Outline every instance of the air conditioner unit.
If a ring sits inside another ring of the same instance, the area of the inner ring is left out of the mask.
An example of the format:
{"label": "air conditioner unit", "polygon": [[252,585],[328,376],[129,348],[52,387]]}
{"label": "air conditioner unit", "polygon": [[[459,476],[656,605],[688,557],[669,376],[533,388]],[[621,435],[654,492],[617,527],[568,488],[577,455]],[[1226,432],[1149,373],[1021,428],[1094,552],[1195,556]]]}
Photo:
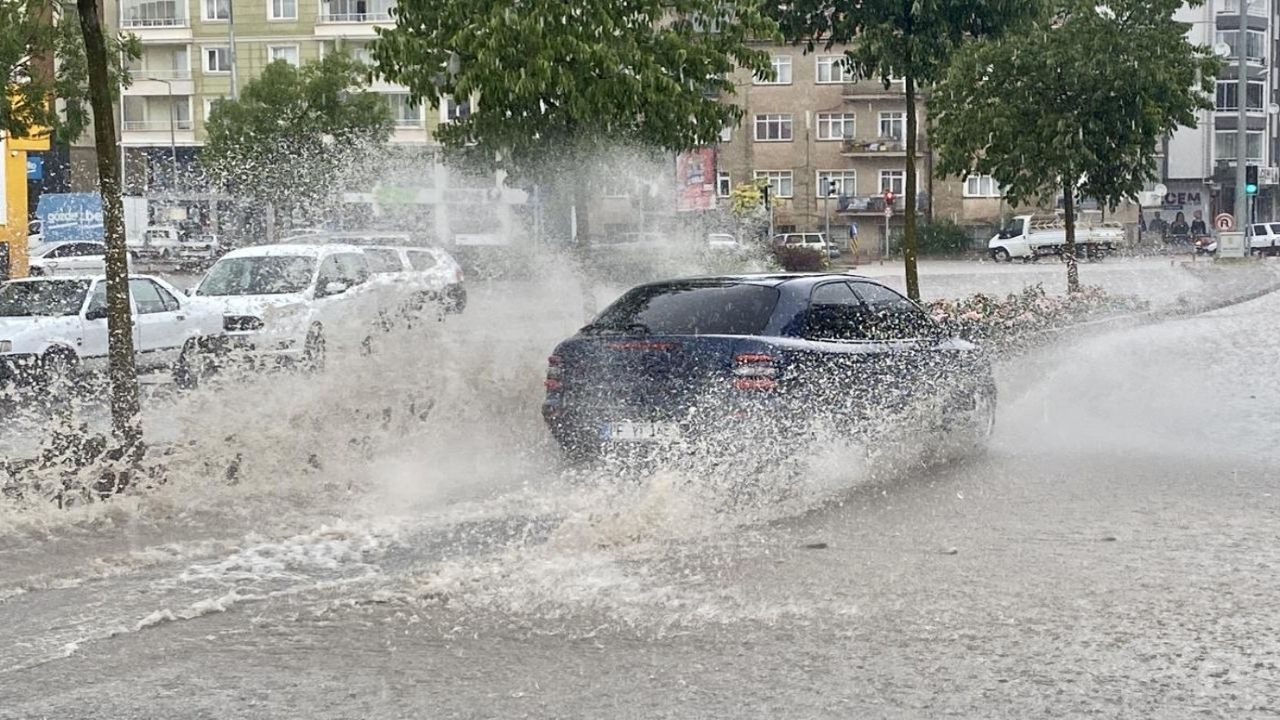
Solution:
{"label": "air conditioner unit", "polygon": [[1269,167],[1259,167],[1258,172],[1259,183],[1263,185],[1275,185],[1280,184],[1280,167],[1271,166]]}

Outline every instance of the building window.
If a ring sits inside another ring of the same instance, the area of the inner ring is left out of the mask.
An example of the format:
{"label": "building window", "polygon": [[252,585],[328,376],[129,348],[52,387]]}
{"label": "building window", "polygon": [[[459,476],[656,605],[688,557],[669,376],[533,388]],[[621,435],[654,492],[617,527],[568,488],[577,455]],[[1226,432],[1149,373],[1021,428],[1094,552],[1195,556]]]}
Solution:
{"label": "building window", "polygon": [[791,141],[793,137],[793,116],[789,114],[757,114],[755,118],[755,141],[760,142],[770,142]]}
{"label": "building window", "polygon": [[269,62],[274,62],[278,60],[283,60],[296,67],[299,65],[299,49],[297,45],[276,45],[268,47]]}
{"label": "building window", "polygon": [[887,191],[891,191],[897,196],[902,196],[905,191],[905,170],[881,170],[879,174],[880,182],[880,193]]}
{"label": "building window", "polygon": [[175,128],[178,130],[191,130],[193,126],[191,114],[191,98],[188,96],[172,98],[172,116]]}
{"label": "building window", "polygon": [[268,19],[273,20],[297,20],[297,0],[268,0]]}
{"label": "building window", "polygon": [[[1216,110],[1221,111],[1233,111],[1238,110],[1238,80],[1218,80],[1216,87]],[[1247,81],[1247,110],[1254,111],[1260,111],[1264,110],[1265,85],[1263,81]]]}
{"label": "building window", "polygon": [[202,0],[203,10],[203,19],[207,21],[224,20],[228,20],[230,13],[230,0]]}
{"label": "building window", "polygon": [[204,72],[208,74],[230,73],[230,61],[228,47],[224,46],[216,46],[203,48],[204,66]]}
{"label": "building window", "polygon": [[732,126],[727,125],[720,131],[720,143],[727,143],[731,142],[733,130]]}
{"label": "building window", "polygon": [[850,170],[817,171],[816,197],[839,196],[856,196],[856,171]]}
{"label": "building window", "polygon": [[391,109],[395,127],[410,128],[423,127],[423,115],[421,106],[412,103],[410,93],[390,93],[385,96]]}
{"label": "building window", "polygon": [[214,109],[225,99],[220,97],[207,97],[203,99],[204,120],[207,123],[212,116]]}
{"label": "building window", "polygon": [[371,48],[367,46],[362,46],[354,48],[352,55],[354,59],[363,64],[370,66],[374,65]]}
{"label": "building window", "polygon": [[[1249,30],[1246,36],[1246,57],[1248,61],[1260,63],[1265,61],[1266,36],[1264,32]],[[1230,48],[1228,57],[1232,61],[1237,57],[1237,50],[1238,30],[1227,30],[1225,31],[1218,31],[1216,39],[1218,43],[1225,43]]]}
{"label": "building window", "polygon": [[905,137],[905,112],[901,111],[891,111],[879,113],[879,137],[884,138],[891,138],[897,140],[903,140]]}
{"label": "building window", "polygon": [[470,114],[470,108],[467,102],[458,103],[454,99],[445,97],[441,105],[441,122],[446,123],[450,123],[466,119]]}
{"label": "building window", "polygon": [[854,80],[854,76],[851,70],[846,65],[846,58],[842,55],[821,55],[816,57],[816,82],[820,84],[826,84],[850,82]]}
{"label": "building window", "polygon": [[1000,187],[993,177],[989,175],[970,175],[965,179],[964,196],[972,198],[1000,198],[1003,194]]}
{"label": "building window", "polygon": [[792,80],[792,58],[788,55],[777,55],[772,57],[772,66],[774,77],[772,80],[761,78],[755,78],[755,84],[760,85],[782,85],[791,84]]}
{"label": "building window", "polygon": [[732,188],[731,176],[725,172],[719,172],[717,175],[717,195],[722,198],[730,197]]}
{"label": "building window", "polygon": [[817,113],[817,140],[822,141],[840,140],[854,137],[856,129],[855,113]]}
{"label": "building window", "polygon": [[765,182],[770,189],[770,196],[776,198],[791,198],[793,194],[793,175],[791,170],[784,171],[755,171],[754,176],[756,180]]}
{"label": "building window", "polygon": [[602,197],[607,198],[622,199],[630,197],[632,191],[634,187],[633,181],[629,178],[614,176],[606,176],[600,179]]}
{"label": "building window", "polygon": [[[1218,160],[1237,160],[1236,131],[1220,131],[1215,133],[1215,155]],[[1260,162],[1263,158],[1264,133],[1260,131],[1248,131],[1247,136],[1247,160]]]}

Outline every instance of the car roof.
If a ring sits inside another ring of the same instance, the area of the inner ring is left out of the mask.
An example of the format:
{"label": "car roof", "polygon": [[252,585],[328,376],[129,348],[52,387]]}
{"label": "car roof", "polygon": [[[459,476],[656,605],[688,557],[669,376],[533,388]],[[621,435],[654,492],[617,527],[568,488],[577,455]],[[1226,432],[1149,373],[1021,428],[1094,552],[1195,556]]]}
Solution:
{"label": "car roof", "polygon": [[282,256],[286,257],[295,256],[318,258],[337,252],[360,253],[360,248],[354,245],[338,244],[279,243],[275,244],[255,246],[237,249],[222,256],[226,258]]}
{"label": "car roof", "polygon": [[732,284],[752,284],[770,287],[775,287],[786,284],[802,284],[813,285],[821,281],[841,279],[855,279],[876,282],[873,278],[850,273],[812,272],[781,272],[777,273],[751,273],[747,274],[695,276],[646,283],[647,287],[681,283]]}

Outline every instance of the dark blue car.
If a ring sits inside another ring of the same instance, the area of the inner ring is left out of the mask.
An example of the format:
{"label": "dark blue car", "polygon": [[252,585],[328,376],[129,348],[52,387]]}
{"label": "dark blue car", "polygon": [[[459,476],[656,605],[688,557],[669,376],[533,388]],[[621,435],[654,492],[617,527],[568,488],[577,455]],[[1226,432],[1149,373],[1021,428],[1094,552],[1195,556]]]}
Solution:
{"label": "dark blue car", "polygon": [[631,289],[573,337],[561,343],[549,358],[543,416],[556,440],[574,459],[589,459],[610,448],[695,440],[731,445],[771,443],[813,432],[818,421],[841,432],[860,430],[891,415],[920,409],[951,429],[972,433],[974,443],[984,441],[994,421],[995,390],[989,363],[973,343],[947,336],[919,306],[888,287],[864,277],[841,274],[771,274],[696,278],[651,283]]}

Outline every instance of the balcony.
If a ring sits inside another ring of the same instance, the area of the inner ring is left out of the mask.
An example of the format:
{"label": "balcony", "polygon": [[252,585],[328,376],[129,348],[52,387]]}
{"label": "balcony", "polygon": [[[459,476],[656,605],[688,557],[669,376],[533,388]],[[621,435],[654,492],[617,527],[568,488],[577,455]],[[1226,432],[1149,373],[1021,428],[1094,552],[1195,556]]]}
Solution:
{"label": "balcony", "polygon": [[[169,119],[163,120],[125,120],[122,128],[124,132],[157,132],[161,131],[168,132],[171,124]],[[172,126],[175,131],[191,131],[194,127],[193,121],[189,119],[177,119],[172,121]]]}
{"label": "balcony", "polygon": [[[883,215],[885,208],[885,203],[882,195],[859,196],[853,195],[840,195],[838,199],[837,212],[842,214],[853,215]],[[918,211],[924,211],[928,206],[928,198],[925,192],[917,192],[916,205]],[[893,207],[896,212],[903,212],[906,207],[905,197],[900,195],[894,199]]]}
{"label": "balcony", "polygon": [[842,84],[842,98],[846,100],[869,100],[893,98],[903,96],[905,92],[903,81],[892,81],[886,90],[883,82],[876,80],[859,80]]}
{"label": "balcony", "polygon": [[372,38],[376,36],[375,25],[391,23],[391,3],[383,2],[369,2],[365,0],[331,0],[321,3],[314,33],[316,37],[327,38]]}
{"label": "balcony", "polygon": [[131,84],[123,91],[126,96],[187,96],[195,94],[191,71],[187,69],[162,69],[135,68],[130,70]]}
{"label": "balcony", "polygon": [[[841,148],[841,155],[847,157],[905,157],[906,149],[906,142],[900,138],[890,137],[880,137],[872,139],[847,138],[842,141]],[[923,152],[924,148],[918,144],[917,153]]]}
{"label": "balcony", "polygon": [[188,27],[189,22],[187,17],[183,16],[157,17],[144,17],[134,16],[121,18],[121,28],[130,30],[150,28],[181,28]]}

